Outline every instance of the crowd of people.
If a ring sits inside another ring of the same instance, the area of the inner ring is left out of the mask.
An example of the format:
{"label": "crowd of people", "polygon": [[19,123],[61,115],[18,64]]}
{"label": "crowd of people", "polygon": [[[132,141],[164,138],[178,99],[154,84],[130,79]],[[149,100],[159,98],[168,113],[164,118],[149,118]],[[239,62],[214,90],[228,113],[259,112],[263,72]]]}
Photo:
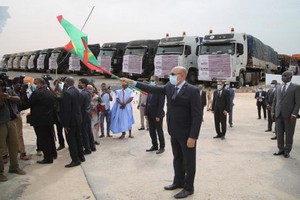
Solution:
{"label": "crowd of people", "polygon": [[[24,77],[17,77],[12,80],[12,84],[9,88],[5,79],[0,79],[0,177],[0,181],[8,180],[4,174],[4,165],[9,155],[10,163],[9,172],[22,175],[26,173],[19,168],[17,156],[19,151],[21,160],[29,160],[25,148],[22,131],[22,119],[20,112],[30,108],[30,112],[27,116],[27,121],[33,128],[37,138],[36,143],[38,155],[43,155],[43,159],[36,162],[40,164],[52,164],[57,157],[57,152],[66,147],[65,140],[68,144],[71,162],[64,166],[68,168],[77,166],[86,161],[84,157],[97,150],[96,146],[100,144],[100,138],[111,137],[115,133],[121,133],[120,139],[124,139],[128,131],[128,138],[133,138],[132,129],[134,122],[132,103],[135,95],[131,87],[135,87],[149,94],[140,93],[137,107],[140,112],[140,130],[148,129],[152,145],[146,152],[156,151],[157,155],[165,152],[165,141],[163,127],[163,120],[166,115],[168,131],[171,137],[171,145],[174,158],[173,163],[175,175],[172,185],[165,186],[165,190],[173,190],[179,188],[183,188],[174,198],[184,198],[194,193],[194,185],[196,154],[196,144],[204,117],[203,112],[205,105],[213,114],[216,134],[215,139],[225,139],[228,121],[229,127],[233,127],[233,113],[235,90],[231,88],[229,82],[217,81],[217,89],[213,92],[210,87],[206,92],[201,84],[198,88],[185,82],[187,73],[185,68],[179,66],[173,68],[167,84],[162,86],[158,85],[159,80],[157,76],[151,76],[148,83],[137,82],[126,78],[121,78],[121,88],[113,92],[104,82],[98,90],[93,83],[85,78],[80,78],[76,89],[74,78],[70,77],[59,78],[51,85],[48,79],[42,78],[35,78],[32,82],[30,91],[24,83]],[[299,87],[291,82],[292,72],[283,72],[282,77],[283,85],[278,85],[274,79],[271,83],[271,87],[266,93],[261,87],[254,96],[257,101],[258,119],[261,119],[261,107],[264,112],[263,118],[268,118],[267,132],[272,130],[272,125],[275,121],[275,136],[271,139],[277,139],[278,152],[274,153],[275,156],[284,155],[287,159],[292,148],[296,119],[298,117],[300,96]],[[55,146],[55,135],[57,135],[59,146]],[[164,110],[166,100],[167,115]],[[111,103],[114,99],[115,102],[111,109]]]}

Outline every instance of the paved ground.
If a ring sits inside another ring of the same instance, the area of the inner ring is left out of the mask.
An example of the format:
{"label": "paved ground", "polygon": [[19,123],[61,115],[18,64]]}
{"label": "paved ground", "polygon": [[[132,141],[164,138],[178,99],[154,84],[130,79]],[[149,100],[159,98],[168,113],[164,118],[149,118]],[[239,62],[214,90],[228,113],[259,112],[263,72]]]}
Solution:
{"label": "paved ground", "polygon": [[[167,132],[165,132],[166,142],[166,153],[158,155],[144,151],[151,146],[149,134],[145,131],[136,131],[139,127],[139,117],[138,112],[135,108],[134,113],[136,121],[133,130],[134,139],[126,138],[120,141],[117,134],[112,138],[101,138],[101,144],[96,152],[86,157],[87,161],[79,167],[67,169],[63,166],[70,161],[67,149],[60,151],[59,156],[53,165],[43,166],[35,164],[39,157],[33,154],[30,161],[19,161],[28,174],[24,176],[7,174],[9,181],[4,183],[0,183],[0,199],[62,199],[71,200],[75,199],[128,200],[135,199],[140,200],[173,199],[173,195],[179,191],[164,191],[163,186],[171,183],[173,176],[171,148]],[[226,200],[230,199],[259,200],[293,200],[300,199],[300,153],[300,138],[299,133],[300,123],[298,122],[295,133],[293,150],[289,159],[282,157],[276,157],[272,155],[277,150],[275,141],[271,141],[272,133],[265,133],[267,120],[257,120],[257,115],[254,97],[252,93],[240,93],[236,95],[234,111],[234,128],[229,128],[225,140],[217,140],[212,138],[215,134],[213,120],[213,115],[209,112],[205,112],[199,140],[197,146],[197,170],[195,182],[195,193],[187,199]],[[26,146],[28,152],[35,153],[35,136],[31,127],[25,124],[24,135]],[[166,123],[163,128],[166,130]]]}

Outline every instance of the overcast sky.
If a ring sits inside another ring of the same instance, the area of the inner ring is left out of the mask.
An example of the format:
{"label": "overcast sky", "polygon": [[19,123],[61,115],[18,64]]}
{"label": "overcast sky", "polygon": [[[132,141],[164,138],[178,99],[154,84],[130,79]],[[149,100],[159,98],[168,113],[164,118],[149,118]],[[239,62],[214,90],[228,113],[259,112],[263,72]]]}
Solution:
{"label": "overcast sky", "polygon": [[90,43],[119,42],[124,42],[139,39],[160,39],[168,33],[172,36],[180,36],[184,30],[189,35],[203,36],[208,33],[209,29],[213,29],[214,33],[220,33],[229,32],[231,27],[234,27],[236,32],[245,32],[252,35],[273,48],[279,53],[289,54],[300,53],[300,0],[204,0],[99,0],[0,0],[0,56],[7,53],[13,53],[63,46],[70,40],[56,19],[56,15],[61,15],[80,29],[94,5],[95,8],[83,31],[88,34]]}

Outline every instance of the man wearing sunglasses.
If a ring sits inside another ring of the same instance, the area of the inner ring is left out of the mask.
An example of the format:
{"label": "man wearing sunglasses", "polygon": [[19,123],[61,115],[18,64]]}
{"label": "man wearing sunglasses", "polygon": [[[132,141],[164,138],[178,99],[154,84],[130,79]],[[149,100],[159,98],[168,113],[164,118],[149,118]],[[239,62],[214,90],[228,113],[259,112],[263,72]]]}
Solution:
{"label": "man wearing sunglasses", "polygon": [[175,176],[172,184],[164,187],[165,190],[174,190],[178,188],[184,188],[173,197],[178,198],[184,198],[194,193],[194,181],[196,169],[196,142],[198,138],[200,130],[202,119],[201,100],[198,88],[186,82],[187,71],[183,66],[178,66],[173,68],[169,77],[169,82],[163,87],[151,86],[125,78],[121,78],[121,81],[124,81],[134,85],[138,88],[150,94],[161,94],[166,95],[167,101],[167,119],[168,131],[171,137],[171,143],[173,154],[173,165]]}

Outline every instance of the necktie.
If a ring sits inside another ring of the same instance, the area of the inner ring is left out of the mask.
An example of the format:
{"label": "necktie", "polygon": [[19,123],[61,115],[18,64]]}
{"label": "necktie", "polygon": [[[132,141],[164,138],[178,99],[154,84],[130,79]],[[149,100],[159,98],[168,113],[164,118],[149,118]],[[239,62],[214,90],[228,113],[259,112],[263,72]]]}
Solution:
{"label": "necktie", "polygon": [[285,94],[286,90],[286,85],[285,83],[282,89],[282,93],[281,91],[282,96]]}
{"label": "necktie", "polygon": [[222,90],[218,91],[218,95],[220,98],[221,94],[221,91]]}
{"label": "necktie", "polygon": [[176,98],[178,90],[178,87],[175,87],[175,90],[172,96],[172,100],[174,100]]}

